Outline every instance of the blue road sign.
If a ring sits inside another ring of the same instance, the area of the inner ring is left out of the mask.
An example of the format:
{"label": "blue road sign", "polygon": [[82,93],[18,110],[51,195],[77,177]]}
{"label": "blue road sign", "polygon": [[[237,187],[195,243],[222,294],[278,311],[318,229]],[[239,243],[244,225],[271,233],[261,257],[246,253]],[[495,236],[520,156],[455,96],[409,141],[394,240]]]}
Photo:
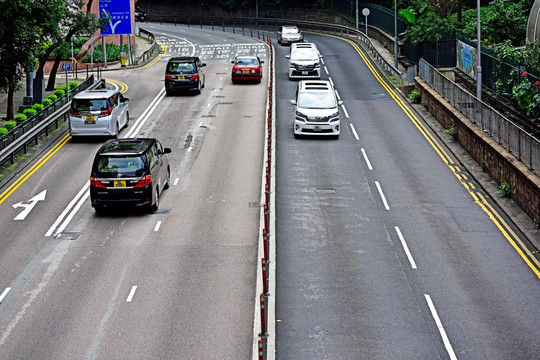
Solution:
{"label": "blue road sign", "polygon": [[131,20],[131,11],[130,0],[99,0],[99,12],[100,18],[104,18],[107,19],[106,23],[106,28],[101,30],[101,35],[117,35],[130,34],[132,33]]}
{"label": "blue road sign", "polygon": [[71,71],[72,67],[72,64],[70,63],[62,63],[61,65],[61,69],[64,71]]}

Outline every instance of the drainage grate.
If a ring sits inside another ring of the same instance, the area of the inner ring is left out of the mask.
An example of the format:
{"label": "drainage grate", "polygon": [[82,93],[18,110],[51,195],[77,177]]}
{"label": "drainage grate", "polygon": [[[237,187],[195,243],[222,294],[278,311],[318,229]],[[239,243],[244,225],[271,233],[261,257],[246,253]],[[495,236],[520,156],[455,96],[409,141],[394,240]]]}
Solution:
{"label": "drainage grate", "polygon": [[55,236],[55,239],[62,240],[77,240],[80,235],[80,233],[78,232],[63,232]]}
{"label": "drainage grate", "polygon": [[216,115],[210,114],[206,115],[201,115],[202,118],[206,118],[211,117],[211,118],[216,117]]}
{"label": "drainage grate", "polygon": [[222,95],[214,95],[211,97],[216,98],[223,98],[226,96]]}
{"label": "drainage grate", "polygon": [[336,193],[336,189],[330,188],[319,188],[315,190],[317,193],[326,194],[331,194]]}
{"label": "drainage grate", "polygon": [[219,102],[219,105],[231,105],[234,103],[232,102]]}

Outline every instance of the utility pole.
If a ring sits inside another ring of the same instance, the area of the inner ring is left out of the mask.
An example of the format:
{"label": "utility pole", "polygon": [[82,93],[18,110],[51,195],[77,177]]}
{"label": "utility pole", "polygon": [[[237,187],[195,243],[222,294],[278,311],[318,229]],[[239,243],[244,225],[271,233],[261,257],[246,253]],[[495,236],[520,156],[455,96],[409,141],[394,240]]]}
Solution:
{"label": "utility pole", "polygon": [[482,77],[481,56],[481,31],[480,18],[481,20],[480,11],[480,0],[477,0],[477,62],[478,60],[477,67],[477,97],[481,102],[482,98]]}

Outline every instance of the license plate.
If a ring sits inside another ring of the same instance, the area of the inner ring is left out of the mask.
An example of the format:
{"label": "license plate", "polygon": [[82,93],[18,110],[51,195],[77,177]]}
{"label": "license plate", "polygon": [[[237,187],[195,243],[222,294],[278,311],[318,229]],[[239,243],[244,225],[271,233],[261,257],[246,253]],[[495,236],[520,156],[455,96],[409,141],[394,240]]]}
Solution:
{"label": "license plate", "polygon": [[180,80],[184,80],[187,78],[184,76],[178,76],[177,79]]}
{"label": "license plate", "polygon": [[126,186],[126,181],[124,180],[115,180],[114,183],[114,187],[117,188],[125,188]]}
{"label": "license plate", "polygon": [[85,124],[95,124],[95,116],[91,115],[87,115],[86,117],[85,115]]}
{"label": "license plate", "polygon": [[322,131],[322,130],[321,126],[313,126],[313,131]]}
{"label": "license plate", "polygon": [[250,71],[248,70],[242,70],[242,73],[247,74],[249,74]]}
{"label": "license plate", "polygon": [[309,75],[308,74],[308,71],[302,71],[302,75],[305,76]]}

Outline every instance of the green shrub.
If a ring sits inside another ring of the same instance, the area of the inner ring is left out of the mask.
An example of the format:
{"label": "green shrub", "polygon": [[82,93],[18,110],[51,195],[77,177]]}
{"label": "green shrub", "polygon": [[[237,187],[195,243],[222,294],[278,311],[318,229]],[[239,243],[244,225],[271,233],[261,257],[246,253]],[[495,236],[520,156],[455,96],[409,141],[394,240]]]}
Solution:
{"label": "green shrub", "polygon": [[502,182],[500,185],[499,189],[497,191],[498,196],[501,197],[506,197],[510,196],[511,192],[511,185],[506,182]]}
{"label": "green shrub", "polygon": [[78,86],[78,83],[76,82],[69,82],[69,88],[72,89],[77,86]]}
{"label": "green shrub", "polygon": [[62,97],[65,93],[65,90],[61,89],[58,89],[54,91],[54,94],[58,96],[58,97]]}
{"label": "green shrub", "polygon": [[42,100],[42,104],[45,106],[46,106],[50,105],[53,101],[49,98],[46,98]]}
{"label": "green shrub", "polygon": [[63,93],[67,92],[67,86],[63,86],[59,88],[56,90],[61,90],[65,92]]}
{"label": "green shrub", "polygon": [[32,108],[39,112],[44,110],[44,105],[42,104],[37,103],[32,105]]}
{"label": "green shrub", "polygon": [[448,129],[443,130],[443,134],[447,134],[448,135],[454,140],[457,134],[457,130],[453,127],[451,127]]}
{"label": "green shrub", "polygon": [[5,128],[3,127],[1,128],[0,129],[0,135],[6,135],[8,132],[9,131]]}
{"label": "green shrub", "polygon": [[48,96],[48,100],[49,99],[53,102],[57,100],[58,96],[54,94],[52,94]]}
{"label": "green shrub", "polygon": [[[17,125],[17,123],[16,122],[8,121],[4,123],[4,127],[9,131],[10,131],[16,127]],[[23,114],[18,114],[21,115]]]}
{"label": "green shrub", "polygon": [[32,108],[28,108],[23,111],[23,114],[27,116],[27,117],[31,117],[35,115],[37,112],[36,110]]}
{"label": "green shrub", "polygon": [[408,95],[408,97],[412,103],[420,103],[421,99],[421,96],[419,91],[415,89],[413,89]]}
{"label": "green shrub", "polygon": [[[120,46],[112,44],[106,44],[106,53],[108,61],[116,61],[120,60]],[[94,63],[98,63],[103,61],[103,56],[102,45],[100,44],[94,47],[93,59]],[[91,59],[90,53],[88,53],[82,61],[84,63],[90,63]]]}
{"label": "green shrub", "polygon": [[[28,118],[27,115],[23,114],[18,114],[16,115],[14,120],[18,123],[25,121]],[[7,129],[7,126],[6,127]]]}

